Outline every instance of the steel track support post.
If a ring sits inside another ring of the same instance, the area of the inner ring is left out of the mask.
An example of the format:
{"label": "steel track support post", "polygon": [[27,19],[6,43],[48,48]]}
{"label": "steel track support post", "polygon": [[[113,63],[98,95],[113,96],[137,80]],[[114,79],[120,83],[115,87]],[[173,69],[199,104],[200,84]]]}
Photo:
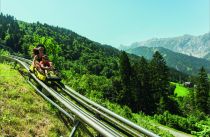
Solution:
{"label": "steel track support post", "polygon": [[28,79],[26,80],[31,81],[32,78],[30,74],[28,74]]}
{"label": "steel track support post", "polygon": [[80,124],[80,122],[78,121],[76,121],[74,126],[69,136],[70,137],[74,137],[74,133],[75,134],[77,129]]}

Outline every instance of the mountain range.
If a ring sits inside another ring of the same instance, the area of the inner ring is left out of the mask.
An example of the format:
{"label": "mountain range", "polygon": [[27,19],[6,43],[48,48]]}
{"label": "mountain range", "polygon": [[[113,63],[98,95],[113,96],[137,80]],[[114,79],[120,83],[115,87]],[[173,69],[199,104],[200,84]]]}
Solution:
{"label": "mountain range", "polygon": [[206,34],[198,36],[185,35],[183,36],[172,38],[151,39],[147,41],[140,42],[136,42],[128,46],[121,45],[119,48],[128,52],[129,53],[134,54],[139,56],[143,56],[148,59],[151,59],[155,51],[159,51],[162,54],[166,61],[167,65],[179,71],[181,71],[188,74],[197,74],[202,65],[210,74],[210,33],[206,33]]}
{"label": "mountain range", "polygon": [[210,60],[210,33],[206,33],[206,34],[198,36],[186,35],[178,37],[170,38],[160,38],[158,39],[156,38],[145,41],[140,42],[136,42],[128,46],[121,45],[120,48],[125,50],[128,49],[132,49],[138,47],[162,47],[173,51],[176,52],[200,58],[205,58]]}

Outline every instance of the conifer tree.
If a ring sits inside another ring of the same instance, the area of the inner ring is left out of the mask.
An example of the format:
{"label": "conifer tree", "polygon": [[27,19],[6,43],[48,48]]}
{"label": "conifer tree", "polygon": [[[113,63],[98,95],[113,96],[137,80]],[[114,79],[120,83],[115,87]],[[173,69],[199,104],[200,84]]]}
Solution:
{"label": "conifer tree", "polygon": [[125,51],[123,51],[120,56],[120,75],[123,89],[120,94],[122,99],[121,98],[121,103],[122,103],[129,106],[130,108],[132,104],[131,102],[133,100],[131,99],[132,95],[131,80],[132,80],[131,75],[132,77],[132,70],[130,62],[128,57]]}
{"label": "conifer tree", "polygon": [[161,108],[162,109],[158,109],[158,112],[161,113],[166,109],[167,105],[168,96],[169,90],[169,71],[165,61],[161,54],[157,51],[154,54],[152,59],[150,63],[150,82],[152,95],[151,102],[151,104],[152,102],[154,107],[153,114],[156,110],[157,112],[157,108]]}
{"label": "conifer tree", "polygon": [[150,100],[150,96],[149,75],[149,69],[147,60],[143,57],[141,57],[139,61],[136,63],[135,68],[136,78],[136,89],[137,101],[136,106],[138,111],[142,111],[148,114],[151,112],[150,108],[151,108],[149,100]]}
{"label": "conifer tree", "polygon": [[201,67],[199,74],[199,76],[198,80],[196,93],[195,100],[197,108],[198,109],[203,112],[207,113],[208,107],[208,102],[209,90],[209,86],[207,74],[204,68],[205,67]]}

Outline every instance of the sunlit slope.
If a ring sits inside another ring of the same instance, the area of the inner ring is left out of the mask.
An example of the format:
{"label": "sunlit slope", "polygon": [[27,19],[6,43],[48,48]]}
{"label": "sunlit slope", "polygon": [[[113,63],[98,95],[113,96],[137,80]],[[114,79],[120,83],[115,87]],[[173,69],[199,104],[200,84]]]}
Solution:
{"label": "sunlit slope", "polygon": [[185,87],[181,84],[176,83],[172,82],[170,83],[177,86],[176,87],[174,93],[178,95],[177,96],[183,97],[188,95],[189,93],[189,89]]}
{"label": "sunlit slope", "polygon": [[35,93],[32,87],[30,87],[23,77],[22,77],[18,71],[13,69],[10,65],[0,64],[0,136],[28,136],[26,137],[35,136],[62,136],[60,135],[66,136],[69,131],[62,121],[59,120],[58,114],[45,100]]}

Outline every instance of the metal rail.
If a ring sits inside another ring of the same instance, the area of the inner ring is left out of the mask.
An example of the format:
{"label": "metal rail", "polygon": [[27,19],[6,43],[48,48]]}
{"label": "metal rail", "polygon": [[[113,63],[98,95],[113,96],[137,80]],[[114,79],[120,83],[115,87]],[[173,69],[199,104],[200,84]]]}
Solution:
{"label": "metal rail", "polygon": [[[80,104],[90,111],[90,112],[98,114],[103,118],[105,118],[100,120],[96,118],[93,114],[89,113],[83,109],[82,109],[63,95],[58,93],[44,84],[43,82],[36,78],[36,76],[32,73],[29,74],[33,77],[34,81],[35,80],[45,89],[55,98],[60,102],[73,113],[82,121],[86,123],[90,126],[94,128],[96,130],[101,134],[105,136],[122,136],[122,133],[127,136],[141,136],[141,134],[152,137],[159,137],[159,136],[147,130],[116,114],[102,106],[94,102],[83,96],[71,88],[65,85],[64,87],[60,87],[63,91]],[[8,57],[18,62],[23,66],[29,71],[29,66],[27,65],[32,63],[32,61],[27,59],[15,56]],[[106,119],[110,124],[111,122],[111,127],[107,123]],[[120,130],[121,133],[118,133],[117,130]],[[78,127],[76,126],[73,128],[75,129]],[[105,120],[104,122],[102,121]]]}
{"label": "metal rail", "polygon": [[[71,137],[74,136],[75,131],[77,128],[80,122],[76,120],[75,119],[75,118],[61,107],[57,104],[54,102],[44,94],[35,86],[28,80],[27,81],[39,94],[54,106],[69,118],[70,118],[70,119],[74,124],[75,122],[75,125],[70,135]],[[83,130],[86,131],[87,134],[92,137],[92,135],[88,129],[82,124],[80,124]]]}
{"label": "metal rail", "polygon": [[[65,85],[65,88],[69,91],[71,92],[65,92],[70,95],[72,94],[70,93],[72,93],[81,99],[85,101],[91,105],[92,106],[93,106],[103,113],[107,114],[120,121],[124,124],[125,124],[131,127],[132,128],[137,129],[135,130],[139,131],[144,134],[151,137],[159,137],[159,136],[139,126],[124,118],[118,115],[111,111],[96,103],[83,96],[68,86]],[[65,89],[64,91],[66,91]]]}
{"label": "metal rail", "polygon": [[91,111],[97,114],[98,114],[103,117],[107,120],[113,123],[112,124],[112,125],[117,128],[118,128],[127,135],[130,136],[141,136],[138,132],[133,130],[132,128],[127,126],[123,123],[121,121],[121,123],[106,113],[103,112],[99,109],[95,107],[93,107],[95,106],[91,104],[87,104],[89,103],[85,101],[80,98],[75,96],[75,95],[68,91],[64,88],[61,89],[64,91],[73,98],[81,104],[83,105]]}
{"label": "metal rail", "polygon": [[[113,130],[110,130],[110,128],[107,128],[103,123],[99,121],[92,115],[92,117],[87,114],[84,110],[74,105],[68,100],[68,101],[63,99],[58,93],[54,91],[50,88],[47,86],[41,81],[32,73],[30,73],[30,74],[36,82],[40,85],[46,90],[55,98],[60,102],[73,113],[83,122],[84,122],[93,128],[101,134],[101,135],[111,137],[113,137],[122,136]],[[21,61],[18,59],[10,57],[6,57],[17,62],[27,69],[29,72],[29,66],[25,63]]]}

